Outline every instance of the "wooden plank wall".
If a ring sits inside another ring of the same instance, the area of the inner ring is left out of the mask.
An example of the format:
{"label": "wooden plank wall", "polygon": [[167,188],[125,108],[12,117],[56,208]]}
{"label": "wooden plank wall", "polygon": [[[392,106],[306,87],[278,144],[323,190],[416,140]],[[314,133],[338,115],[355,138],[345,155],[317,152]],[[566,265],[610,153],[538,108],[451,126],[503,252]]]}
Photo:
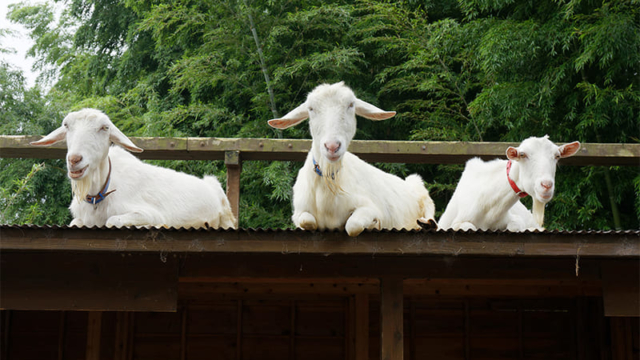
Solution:
{"label": "wooden plank wall", "polygon": [[[321,297],[287,296],[209,299],[205,301],[182,301],[179,310],[173,313],[143,312],[101,312],[99,327],[92,329],[98,316],[89,312],[0,311],[2,326],[2,358],[9,360],[51,360],[96,358],[104,360],[221,359],[363,359],[355,349],[354,328],[358,321],[356,296]],[[638,320],[633,318],[603,318],[602,298],[542,298],[538,299],[490,298],[463,298],[408,296],[403,299],[404,359],[515,359],[640,360]],[[367,359],[380,359],[380,310],[380,296],[369,296],[368,309]],[[91,348],[96,329],[99,333],[100,349]]]}

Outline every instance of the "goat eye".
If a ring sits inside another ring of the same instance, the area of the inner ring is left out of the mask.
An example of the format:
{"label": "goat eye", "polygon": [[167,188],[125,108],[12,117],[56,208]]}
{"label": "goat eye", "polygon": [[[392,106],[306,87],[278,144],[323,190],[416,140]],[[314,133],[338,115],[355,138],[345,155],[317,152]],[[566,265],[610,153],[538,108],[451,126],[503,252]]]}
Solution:
{"label": "goat eye", "polygon": [[559,160],[561,156],[559,155],[561,154],[556,154],[555,157],[556,160]]}
{"label": "goat eye", "polygon": [[309,107],[309,111],[314,111],[313,107]]}
{"label": "goat eye", "polygon": [[353,108],[354,106],[354,102],[352,102],[349,104],[349,108]]}
{"label": "goat eye", "polygon": [[521,151],[519,157],[522,159],[526,159],[527,157],[526,153],[522,152]]}
{"label": "goat eye", "polygon": [[66,128],[68,128],[68,124],[67,123],[63,123],[63,126]]}
{"label": "goat eye", "polygon": [[109,127],[105,125],[106,126],[102,126],[100,130],[102,131],[106,131],[110,128]]}

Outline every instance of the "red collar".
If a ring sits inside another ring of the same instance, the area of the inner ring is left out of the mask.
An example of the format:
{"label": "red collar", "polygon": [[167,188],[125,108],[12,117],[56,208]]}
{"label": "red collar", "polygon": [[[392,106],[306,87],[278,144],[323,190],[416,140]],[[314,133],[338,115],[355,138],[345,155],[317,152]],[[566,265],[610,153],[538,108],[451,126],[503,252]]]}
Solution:
{"label": "red collar", "polygon": [[506,166],[507,174],[507,178],[509,183],[511,187],[521,199],[529,195],[525,192],[519,189],[519,188],[514,181],[510,178],[509,173],[510,175],[511,165],[512,165],[511,160],[508,160],[507,167]]}

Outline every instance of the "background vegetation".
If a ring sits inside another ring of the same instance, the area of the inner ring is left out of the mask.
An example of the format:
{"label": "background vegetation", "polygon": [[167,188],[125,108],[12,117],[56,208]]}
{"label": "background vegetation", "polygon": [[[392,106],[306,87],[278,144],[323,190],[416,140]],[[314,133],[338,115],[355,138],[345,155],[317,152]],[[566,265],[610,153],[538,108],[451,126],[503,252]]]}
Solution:
{"label": "background vegetation", "polygon": [[[321,1],[225,0],[65,0],[62,18],[55,20],[51,3],[13,5],[9,20],[26,25],[36,43],[30,52],[43,74],[35,88],[27,88],[21,73],[0,62],[0,134],[45,134],[56,127],[68,111],[90,106],[103,110],[129,136],[181,136],[309,138],[308,130],[302,126],[279,132],[267,126],[266,120],[286,113],[304,100],[307,92],[320,83],[344,80],[361,98],[400,115],[383,123],[360,120],[356,139],[421,140],[520,141],[527,137],[549,134],[554,142],[638,143],[640,138],[640,1],[544,0],[540,1],[490,0]],[[558,193],[547,209],[548,229],[640,228],[640,176],[637,167],[564,167],[558,171]],[[62,161],[0,159],[2,223],[68,224],[70,192]],[[291,187],[301,164],[281,162],[246,162],[243,169],[240,226],[245,227],[291,227]],[[378,165],[401,176],[418,171],[427,182],[440,214],[445,209],[463,166]],[[224,180],[224,165],[217,162],[165,162],[161,164],[196,174],[214,173]]]}

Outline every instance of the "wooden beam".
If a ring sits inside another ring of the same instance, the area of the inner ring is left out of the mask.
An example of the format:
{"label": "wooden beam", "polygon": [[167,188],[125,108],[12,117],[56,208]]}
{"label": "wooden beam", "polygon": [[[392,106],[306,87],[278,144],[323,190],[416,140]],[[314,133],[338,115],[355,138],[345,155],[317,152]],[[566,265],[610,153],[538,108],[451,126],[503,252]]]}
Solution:
{"label": "wooden beam", "polygon": [[404,345],[403,344],[403,282],[402,278],[394,277],[383,277],[380,281],[381,311],[380,309],[381,319],[381,360],[403,360]]}
{"label": "wooden beam", "polygon": [[230,203],[235,219],[235,227],[238,228],[239,224],[240,188],[240,184],[242,168],[242,160],[238,151],[225,151],[225,163],[227,170],[227,197]]}
{"label": "wooden beam", "polygon": [[603,264],[603,293],[605,316],[640,317],[640,260],[627,260],[625,261],[608,261]]}
{"label": "wooden beam", "polygon": [[100,360],[101,348],[101,338],[102,334],[101,330],[102,324],[102,311],[92,311],[88,313],[87,343],[86,348],[86,360]]}
{"label": "wooden beam", "polygon": [[[123,254],[86,254],[80,255],[73,253],[60,254],[46,253],[3,253],[0,268],[2,275],[2,291],[0,295],[0,305],[3,309],[20,310],[93,310],[116,311],[175,311],[177,306],[177,259],[159,253],[152,257],[134,256]],[[38,264],[38,266],[25,266],[25,264]]]}
{"label": "wooden beam", "polygon": [[[427,277],[431,279],[527,279],[576,280],[573,259],[516,258],[482,257],[478,258],[461,258],[442,256],[421,256],[401,257],[379,256],[347,256],[275,255],[247,254],[235,256],[231,254],[205,255],[188,255],[181,263],[180,277],[194,278],[211,276],[222,277],[254,277],[263,278],[267,275],[271,278],[340,278],[398,276],[421,279]],[[600,261],[596,259],[582,259],[579,279],[585,281],[600,280]]]}
{"label": "wooden beam", "polygon": [[[204,300],[225,298],[229,299],[236,298],[241,299],[290,296],[317,298],[324,296],[346,296],[355,295],[354,313],[357,318],[366,298],[380,294],[378,280],[357,278],[335,278],[296,279],[288,278],[277,279],[261,278],[181,278],[178,289],[180,300]],[[602,297],[602,282],[598,280],[585,281],[580,279],[570,280],[494,279],[450,279],[406,279],[403,286],[405,295],[410,296],[465,297],[489,297],[494,296],[540,298]]]}
{"label": "wooden beam", "polygon": [[369,360],[369,299],[367,294],[356,294],[355,297],[355,360]]}
{"label": "wooden beam", "polygon": [[[223,160],[227,151],[241,151],[244,160],[260,160],[301,161],[305,159],[311,144],[311,140],[292,139],[218,138],[152,138],[132,137],[132,142],[146,150],[138,155],[141,159],[196,160]],[[497,142],[442,142],[363,140],[353,140],[348,150],[367,161],[372,162],[420,163],[431,164],[461,164],[473,157],[480,157],[484,159],[504,158],[506,147],[518,144]],[[640,159],[640,144],[614,144],[584,143],[576,156],[560,161],[566,165],[638,166]],[[63,158],[66,151],[64,142],[50,147],[30,147],[29,142],[41,139],[41,136],[15,136],[1,135],[0,140],[0,157],[11,158]]]}
{"label": "wooden beam", "polygon": [[[105,252],[195,253],[236,253],[290,254],[341,255],[410,256],[441,255],[458,257],[479,256],[519,257],[523,256],[575,258],[579,253],[580,260],[591,257],[640,258],[640,232],[507,233],[478,233],[422,231],[418,232],[386,231],[365,232],[356,238],[351,238],[343,231],[313,232],[298,230],[262,231],[247,230],[217,231],[198,230],[182,231],[167,229],[126,229],[48,228],[0,226],[3,238],[0,244],[0,250],[64,252],[72,251]],[[162,241],[149,241],[154,239],[162,239]]]}

